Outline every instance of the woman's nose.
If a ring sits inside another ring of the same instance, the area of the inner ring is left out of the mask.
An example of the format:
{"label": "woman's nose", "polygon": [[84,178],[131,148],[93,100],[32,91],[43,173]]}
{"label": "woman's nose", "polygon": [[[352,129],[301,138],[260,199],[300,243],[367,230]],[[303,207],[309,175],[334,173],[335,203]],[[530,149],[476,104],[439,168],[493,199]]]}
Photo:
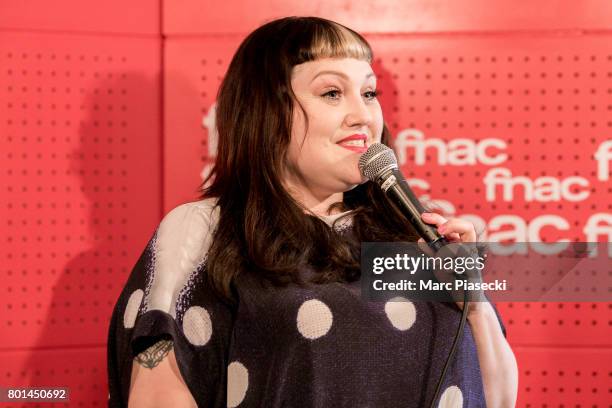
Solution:
{"label": "woman's nose", "polygon": [[348,105],[348,110],[346,115],[345,120],[346,125],[350,127],[368,125],[372,120],[372,115],[370,111],[361,97],[357,98],[351,98],[350,102]]}

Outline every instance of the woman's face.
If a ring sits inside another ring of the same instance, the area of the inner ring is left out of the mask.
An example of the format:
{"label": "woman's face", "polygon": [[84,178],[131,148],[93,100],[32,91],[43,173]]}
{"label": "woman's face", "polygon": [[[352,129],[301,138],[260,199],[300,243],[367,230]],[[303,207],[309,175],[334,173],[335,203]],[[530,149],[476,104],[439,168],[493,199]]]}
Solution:
{"label": "woman's face", "polygon": [[[291,86],[299,104],[294,104],[292,133],[287,155],[287,166],[284,180],[290,188],[304,194],[321,199],[333,194],[347,191],[364,182],[358,167],[358,161],[361,155],[372,143],[380,142],[383,126],[382,110],[376,96],[376,78],[370,66],[366,61],[350,58],[327,58],[308,62],[295,66],[292,71]],[[300,104],[308,117],[308,128],[304,114],[299,106]]]}

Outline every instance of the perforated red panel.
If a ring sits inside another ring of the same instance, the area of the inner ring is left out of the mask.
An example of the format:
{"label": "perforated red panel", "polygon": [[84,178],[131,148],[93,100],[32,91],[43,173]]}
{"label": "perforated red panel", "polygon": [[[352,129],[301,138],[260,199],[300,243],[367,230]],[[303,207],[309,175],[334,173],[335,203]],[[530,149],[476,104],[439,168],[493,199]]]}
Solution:
{"label": "perforated red panel", "polygon": [[216,154],[216,134],[209,138],[208,135],[215,132],[214,113],[214,105],[217,91],[230,60],[242,39],[242,36],[225,36],[194,41],[190,40],[168,39],[165,43],[164,78],[164,210],[168,211],[180,203],[195,200],[198,195],[198,189]]}
{"label": "perforated red panel", "polygon": [[497,306],[504,319],[508,332],[508,336],[512,345],[535,345],[544,347],[549,346],[610,347],[610,340],[612,336],[612,304],[600,302],[596,303],[582,302],[578,303],[562,302],[499,302]]}
{"label": "perforated red panel", "polygon": [[2,403],[2,408],[33,407],[103,407],[107,405],[108,393],[106,379],[106,351],[104,347],[81,347],[72,349],[0,352],[0,382],[3,386],[14,385],[44,387],[69,387],[69,399],[67,403],[52,403],[48,402],[40,403],[29,402],[25,403]]}
{"label": "perforated red panel", "polygon": [[500,231],[514,230],[516,241],[596,240],[612,238],[610,228],[596,228],[598,218],[612,217],[612,187],[609,182],[610,168],[598,173],[598,167],[608,164],[611,158],[593,159],[598,151],[607,151],[606,143],[612,132],[612,86],[605,86],[612,83],[612,58],[607,37],[530,37],[516,35],[499,37],[469,37],[405,39],[370,36],[377,57],[376,69],[381,76],[382,100],[385,117],[396,137],[395,147],[401,162],[419,194],[448,201],[446,212],[480,217],[487,225],[488,234],[483,240],[497,240]]}
{"label": "perforated red panel", "polygon": [[609,408],[612,394],[611,382],[612,376],[612,353],[609,349],[599,349],[534,347],[530,348],[514,347],[514,351],[517,358],[520,373],[518,406],[528,408],[542,407],[579,408],[583,407],[602,408]]}
{"label": "perforated red panel", "polygon": [[[0,218],[2,226],[0,308],[3,317],[0,322],[0,352],[2,356],[2,385],[25,385],[19,373],[24,371],[29,385],[57,384],[64,378],[89,390],[95,384],[103,394],[106,380],[104,350],[111,310],[130,270],[150,237],[161,216],[160,99],[160,39],[122,38],[50,34],[4,33],[0,36],[0,150],[2,157]],[[73,360],[83,348],[96,346],[95,374],[83,376],[71,371],[62,377],[63,370],[82,363]],[[55,349],[52,364],[47,361],[44,349]],[[55,375],[44,372],[45,367],[55,367]],[[40,377],[31,377],[36,370],[42,371]],[[80,401],[88,401],[84,393]]]}

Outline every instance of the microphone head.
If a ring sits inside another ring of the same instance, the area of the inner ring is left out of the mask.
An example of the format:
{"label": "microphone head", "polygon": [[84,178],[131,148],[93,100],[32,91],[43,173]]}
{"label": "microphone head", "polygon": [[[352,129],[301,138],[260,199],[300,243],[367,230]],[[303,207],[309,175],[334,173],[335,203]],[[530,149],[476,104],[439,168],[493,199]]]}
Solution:
{"label": "microphone head", "polygon": [[392,168],[398,168],[396,156],[391,148],[381,143],[374,143],[369,147],[365,153],[363,153],[359,160],[358,166],[363,176],[372,181],[374,181],[385,171]]}

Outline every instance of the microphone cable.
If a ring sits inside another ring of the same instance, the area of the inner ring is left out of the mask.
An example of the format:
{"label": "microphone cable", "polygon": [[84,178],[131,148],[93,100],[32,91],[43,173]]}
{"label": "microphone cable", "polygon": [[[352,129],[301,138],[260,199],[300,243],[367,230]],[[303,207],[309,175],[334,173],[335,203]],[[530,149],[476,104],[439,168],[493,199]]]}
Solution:
{"label": "microphone cable", "polygon": [[468,296],[469,298],[469,291],[465,290],[464,295],[463,308],[459,325],[452,344],[451,349],[447,358],[439,379],[436,388],[433,398],[430,405],[430,408],[434,408],[437,399],[438,399],[440,392],[442,386],[448,369],[457,349],[458,344],[462,337],[462,336],[467,318],[467,313],[469,305]]}

